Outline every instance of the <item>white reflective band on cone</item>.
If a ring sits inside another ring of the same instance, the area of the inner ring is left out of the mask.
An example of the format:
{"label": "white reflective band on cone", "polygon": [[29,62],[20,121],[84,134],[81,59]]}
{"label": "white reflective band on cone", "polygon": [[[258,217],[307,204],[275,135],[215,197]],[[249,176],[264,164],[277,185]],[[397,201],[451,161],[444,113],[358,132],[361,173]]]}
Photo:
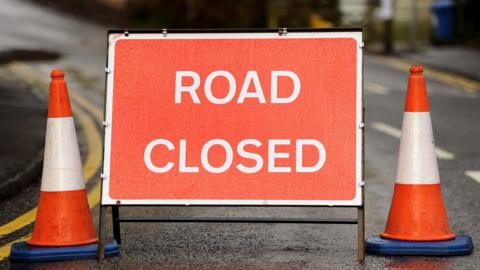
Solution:
{"label": "white reflective band on cone", "polygon": [[85,189],[81,161],[74,123],[73,117],[65,117],[61,118],[48,118],[47,123],[47,131],[46,136],[43,169],[41,191],[68,191]]}
{"label": "white reflective band on cone", "polygon": [[403,120],[401,141],[400,146],[396,183],[403,184],[439,184],[439,174],[436,156],[430,116],[430,112],[405,112]]}

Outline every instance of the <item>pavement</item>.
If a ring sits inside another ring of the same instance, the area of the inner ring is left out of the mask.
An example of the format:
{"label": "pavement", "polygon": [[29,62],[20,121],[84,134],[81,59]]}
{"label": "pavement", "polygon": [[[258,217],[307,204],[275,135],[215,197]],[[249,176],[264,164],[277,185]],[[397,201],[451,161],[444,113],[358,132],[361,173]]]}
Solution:
{"label": "pavement", "polygon": [[421,63],[428,67],[462,76],[479,81],[480,81],[480,49],[460,46],[442,46],[438,47],[429,47],[414,53],[407,53],[407,52],[400,54],[400,56]]}
{"label": "pavement", "polygon": [[[38,172],[30,184],[24,184],[22,191],[0,201],[0,268],[21,269],[227,269],[249,268],[268,269],[477,269],[480,262],[480,253],[475,251],[470,256],[441,258],[437,257],[390,257],[368,256],[363,265],[356,262],[356,230],[354,226],[257,224],[122,224],[121,257],[108,259],[101,263],[94,261],[17,265],[9,263],[6,257],[12,242],[28,239],[32,230],[38,196],[39,185]],[[475,246],[479,246],[480,233],[478,209],[480,205],[480,180],[469,176],[471,171],[480,172],[480,126],[476,124],[480,118],[479,89],[454,82],[467,78],[474,79],[474,73],[480,69],[478,52],[456,47],[440,47],[413,54],[402,54],[400,58],[365,55],[366,154],[366,237],[376,235],[384,229],[390,202],[395,174],[404,97],[408,73],[408,63],[417,62],[428,66],[427,81],[436,146],[445,152],[439,159],[442,188],[451,227],[456,233],[472,235]],[[77,122],[90,205],[93,210],[94,222],[98,221],[99,186],[98,182],[101,163],[101,131],[106,33],[108,27],[78,20],[59,12],[23,1],[3,0],[0,4],[0,25],[9,25],[13,28],[0,27],[0,52],[15,49],[55,51],[61,56],[57,59],[33,62],[24,58],[21,63],[0,65],[0,126],[4,140],[0,140],[0,160],[8,160],[18,173],[25,169],[20,163],[42,150],[46,115],[45,91],[48,87],[49,73],[52,68],[64,68]],[[121,208],[121,216],[232,216],[333,218],[351,218],[356,215],[354,209],[283,208],[167,207]],[[9,149],[23,149],[16,162]],[[107,223],[107,234],[111,236],[111,223]],[[4,118],[15,113],[15,120]],[[1,177],[1,184],[12,177]],[[37,88],[42,88],[43,94],[37,94]]]}
{"label": "pavement", "polygon": [[0,141],[0,200],[7,198],[14,195],[19,192],[33,180],[37,180],[40,175],[43,157],[43,150],[47,110],[47,105],[45,97],[39,95],[30,87],[25,83],[13,78],[11,73],[0,67],[0,127],[2,138]]}

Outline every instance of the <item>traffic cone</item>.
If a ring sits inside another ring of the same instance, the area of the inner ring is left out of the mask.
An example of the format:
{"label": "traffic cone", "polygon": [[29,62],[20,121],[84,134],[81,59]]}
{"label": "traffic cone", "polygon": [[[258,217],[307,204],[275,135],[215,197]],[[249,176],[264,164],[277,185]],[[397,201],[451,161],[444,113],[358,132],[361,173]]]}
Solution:
{"label": "traffic cone", "polygon": [[63,71],[54,69],[51,73],[51,79],[49,97],[47,126],[42,177],[40,197],[32,238],[25,243],[13,245],[9,259],[28,261],[59,260],[95,257],[97,237],[93,224],[83,177],[81,159],[76,134],[75,127]]}
{"label": "traffic cone", "polygon": [[446,212],[443,202],[431,123],[428,100],[422,66],[418,65],[412,65],[410,70],[402,129],[402,135],[400,145],[397,173],[393,197],[385,231],[378,237],[367,240],[366,246],[367,252],[376,254],[395,255],[461,255],[470,253],[473,247],[470,236],[456,236],[450,229]]}
{"label": "traffic cone", "polygon": [[32,237],[27,243],[31,245],[42,246],[70,246],[88,244],[97,242],[97,239],[88,203],[84,182],[80,155],[73,118],[63,71],[55,70],[51,74],[52,80],[50,86],[50,90],[45,148],[40,199]]}
{"label": "traffic cone", "polygon": [[433,137],[430,116],[429,107],[424,78],[422,73],[423,69],[421,66],[411,66],[402,129],[402,133],[399,154],[397,174],[393,197],[385,232],[381,234],[382,238],[410,241],[430,241],[449,240],[455,238],[455,234],[451,232],[442,198],[439,174]]}

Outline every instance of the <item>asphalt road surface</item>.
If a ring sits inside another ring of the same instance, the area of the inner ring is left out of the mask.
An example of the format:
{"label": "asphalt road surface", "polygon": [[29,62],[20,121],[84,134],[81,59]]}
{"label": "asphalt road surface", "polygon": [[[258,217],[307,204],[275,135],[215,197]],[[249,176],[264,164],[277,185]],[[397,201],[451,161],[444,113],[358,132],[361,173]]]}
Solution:
{"label": "asphalt road surface", "polygon": [[[107,259],[101,263],[93,260],[70,262],[27,264],[12,264],[3,256],[13,241],[27,238],[33,227],[31,209],[36,207],[40,182],[36,180],[19,194],[0,203],[0,268],[25,269],[192,269],[236,269],[240,268],[273,269],[478,269],[480,257],[475,250],[470,256],[452,257],[384,257],[367,255],[363,265],[356,261],[357,248],[356,227],[352,225],[232,224],[168,224],[142,223],[122,224],[122,237],[121,256]],[[14,48],[53,50],[61,54],[60,59],[37,62],[24,62],[2,66],[0,71],[22,81],[38,77],[48,79],[50,69],[59,67],[66,70],[70,92],[77,96],[74,101],[82,155],[84,159],[84,171],[92,180],[86,184],[91,193],[90,202],[94,208],[94,221],[98,222],[98,188],[98,151],[103,102],[103,74],[106,28],[71,18],[58,12],[21,1],[5,0],[0,3],[0,41],[2,51]],[[477,92],[465,90],[438,74],[427,78],[430,105],[444,199],[453,232],[472,235],[475,246],[480,235],[479,219],[480,165],[480,99]],[[366,177],[366,234],[367,238],[383,231],[388,213],[395,175],[404,100],[408,71],[401,62],[389,61],[382,57],[367,55],[364,60],[366,120],[365,155]],[[153,207],[121,209],[122,216],[186,216],[356,218],[355,209],[322,208],[298,208]],[[40,80],[30,80],[31,87],[40,89],[38,93],[44,93],[45,83]],[[111,238],[111,223],[107,223],[108,234]],[[24,74],[31,70],[30,77]]]}

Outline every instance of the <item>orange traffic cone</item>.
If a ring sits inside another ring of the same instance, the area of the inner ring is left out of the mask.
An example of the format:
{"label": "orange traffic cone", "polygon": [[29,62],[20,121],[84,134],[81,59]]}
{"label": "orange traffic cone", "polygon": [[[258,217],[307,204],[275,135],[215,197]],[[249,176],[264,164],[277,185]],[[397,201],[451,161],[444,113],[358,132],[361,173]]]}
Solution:
{"label": "orange traffic cone", "polygon": [[454,239],[455,235],[450,229],[442,198],[437,161],[431,123],[428,100],[422,66],[411,66],[403,122],[397,174],[393,198],[385,231],[380,237],[391,239],[414,241],[433,241]]}
{"label": "orange traffic cone", "polygon": [[378,254],[393,255],[453,255],[468,254],[473,247],[470,236],[456,236],[450,229],[447,216],[442,197],[430,116],[428,100],[422,66],[418,65],[412,65],[410,71],[402,130],[396,181],[392,201],[385,232],[380,234],[381,238],[368,239],[366,247],[367,252]]}
{"label": "orange traffic cone", "polygon": [[63,71],[55,70],[51,72],[51,80],[50,88],[47,127],[42,178],[41,190],[38,209],[32,237],[27,243],[31,245],[42,246],[71,246],[95,243],[97,240],[87,199],[79,150],[73,118]]}
{"label": "orange traffic cone", "polygon": [[[10,253],[9,259],[13,261],[30,262],[54,261],[97,258],[98,249],[97,240],[87,199],[82,170],[80,155],[72,113],[63,71],[54,69],[51,73],[50,93],[49,97],[47,127],[40,198],[32,238],[26,242],[13,243]],[[105,256],[119,256],[118,244],[114,241],[106,244],[105,249]]]}

